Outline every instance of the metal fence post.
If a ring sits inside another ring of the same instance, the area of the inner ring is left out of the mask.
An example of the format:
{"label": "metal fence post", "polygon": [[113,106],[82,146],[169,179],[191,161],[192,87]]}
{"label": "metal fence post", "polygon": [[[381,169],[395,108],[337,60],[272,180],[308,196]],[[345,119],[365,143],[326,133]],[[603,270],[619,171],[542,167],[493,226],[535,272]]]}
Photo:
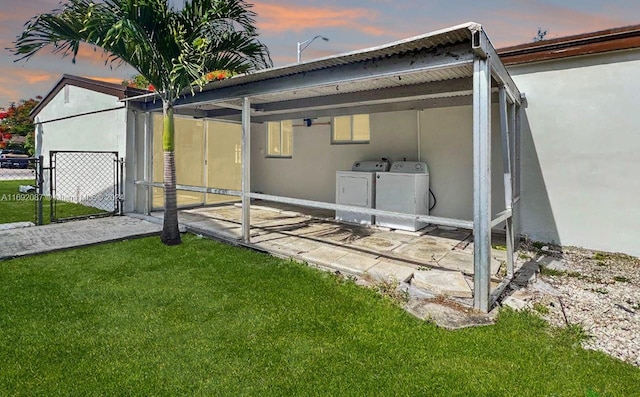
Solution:
{"label": "metal fence post", "polygon": [[118,196],[119,210],[119,215],[123,215],[124,211],[123,206],[124,208],[124,191],[123,187],[124,183],[124,170],[125,162],[124,158],[120,158],[119,165],[120,165],[119,176],[119,192]]}
{"label": "metal fence post", "polygon": [[37,180],[36,182],[37,184],[37,194],[36,198],[37,212],[37,225],[43,225],[43,206],[42,202],[44,189],[43,190],[44,178],[44,170],[43,157],[42,155],[38,157],[36,176]]}
{"label": "metal fence post", "polygon": [[55,178],[54,174],[55,172],[55,152],[50,150],[49,174],[49,184],[50,206],[50,223],[53,223],[55,220],[54,214],[55,188],[54,182]]}

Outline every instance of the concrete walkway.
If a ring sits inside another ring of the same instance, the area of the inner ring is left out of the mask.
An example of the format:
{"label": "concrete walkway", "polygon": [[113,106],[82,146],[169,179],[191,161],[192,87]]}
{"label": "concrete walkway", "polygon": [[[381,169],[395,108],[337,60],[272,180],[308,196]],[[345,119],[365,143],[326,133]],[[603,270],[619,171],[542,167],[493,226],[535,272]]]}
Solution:
{"label": "concrete walkway", "polygon": [[157,224],[138,219],[131,218],[126,216],[91,219],[40,226],[20,228],[0,231],[0,260],[76,247],[84,246],[136,237],[155,235],[160,233],[162,226]]}

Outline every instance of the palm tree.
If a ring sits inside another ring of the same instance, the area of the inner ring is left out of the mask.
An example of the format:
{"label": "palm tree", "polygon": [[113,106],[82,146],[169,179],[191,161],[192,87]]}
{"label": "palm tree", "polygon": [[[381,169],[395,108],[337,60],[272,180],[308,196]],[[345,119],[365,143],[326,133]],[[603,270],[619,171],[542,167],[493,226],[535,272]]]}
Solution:
{"label": "palm tree", "polygon": [[108,54],[107,63],[128,63],[152,84],[163,103],[164,124],[163,129],[165,213],[161,241],[168,245],[180,244],[181,240],[178,228],[174,147],[174,102],[185,91],[193,93],[195,87],[201,87],[208,82],[207,73],[221,69],[233,73],[245,73],[272,66],[268,50],[258,39],[252,6],[243,0],[187,0],[182,11],[169,6],[167,0],[70,0],[51,12],[35,16],[26,23],[23,33],[17,38],[11,51],[21,60],[30,58],[40,50],[52,44],[54,52],[65,56],[71,55],[74,63],[82,42],[102,49]]}

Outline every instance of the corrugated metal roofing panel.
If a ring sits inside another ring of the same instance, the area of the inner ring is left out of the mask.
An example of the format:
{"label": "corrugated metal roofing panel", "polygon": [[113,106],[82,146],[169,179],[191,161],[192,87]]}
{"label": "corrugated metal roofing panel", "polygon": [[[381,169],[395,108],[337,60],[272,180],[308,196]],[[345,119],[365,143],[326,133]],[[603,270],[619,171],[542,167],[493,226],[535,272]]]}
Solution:
{"label": "corrugated metal roofing panel", "polygon": [[390,77],[386,77],[354,81],[334,86],[317,87],[312,89],[287,91],[254,96],[252,98],[252,103],[258,104],[291,100],[308,98],[318,96],[324,96],[338,93],[350,93],[364,91],[368,91],[399,86],[405,86],[437,81],[453,80],[458,78],[471,77],[473,72],[473,68],[472,63],[444,69]]}
{"label": "corrugated metal roofing panel", "polygon": [[472,22],[463,24],[379,46],[336,55],[291,65],[261,70],[250,74],[242,75],[229,79],[213,82],[204,87],[203,91],[211,90],[224,87],[243,84],[321,69],[390,56],[442,45],[459,43],[471,39],[472,31],[480,28],[479,24]]}

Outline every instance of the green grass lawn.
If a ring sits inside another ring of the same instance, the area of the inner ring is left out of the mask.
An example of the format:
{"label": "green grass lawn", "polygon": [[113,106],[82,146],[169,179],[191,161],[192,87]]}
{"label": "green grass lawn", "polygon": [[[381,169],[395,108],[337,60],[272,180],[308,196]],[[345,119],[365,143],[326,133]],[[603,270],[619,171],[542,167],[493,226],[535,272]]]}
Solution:
{"label": "green grass lawn", "polygon": [[168,395],[223,395],[286,396],[290,395],[523,396],[640,396],[640,370],[597,352],[582,350],[569,333],[554,332],[533,314],[504,312],[496,325],[449,332],[410,316],[388,299],[331,274],[255,252],[187,235],[181,246],[164,247],[157,238],[140,239],[0,262],[0,395]]}
{"label": "green grass lawn", "polygon": [[[36,222],[35,193],[20,193],[18,189],[20,185],[33,185],[33,180],[17,180],[13,181],[0,181],[0,223],[6,223],[26,221]],[[99,209],[70,202],[58,201],[56,212],[58,219],[67,217],[80,216],[92,214],[97,214],[105,212]],[[50,199],[46,197],[43,200],[43,223],[46,224],[50,223]]]}

